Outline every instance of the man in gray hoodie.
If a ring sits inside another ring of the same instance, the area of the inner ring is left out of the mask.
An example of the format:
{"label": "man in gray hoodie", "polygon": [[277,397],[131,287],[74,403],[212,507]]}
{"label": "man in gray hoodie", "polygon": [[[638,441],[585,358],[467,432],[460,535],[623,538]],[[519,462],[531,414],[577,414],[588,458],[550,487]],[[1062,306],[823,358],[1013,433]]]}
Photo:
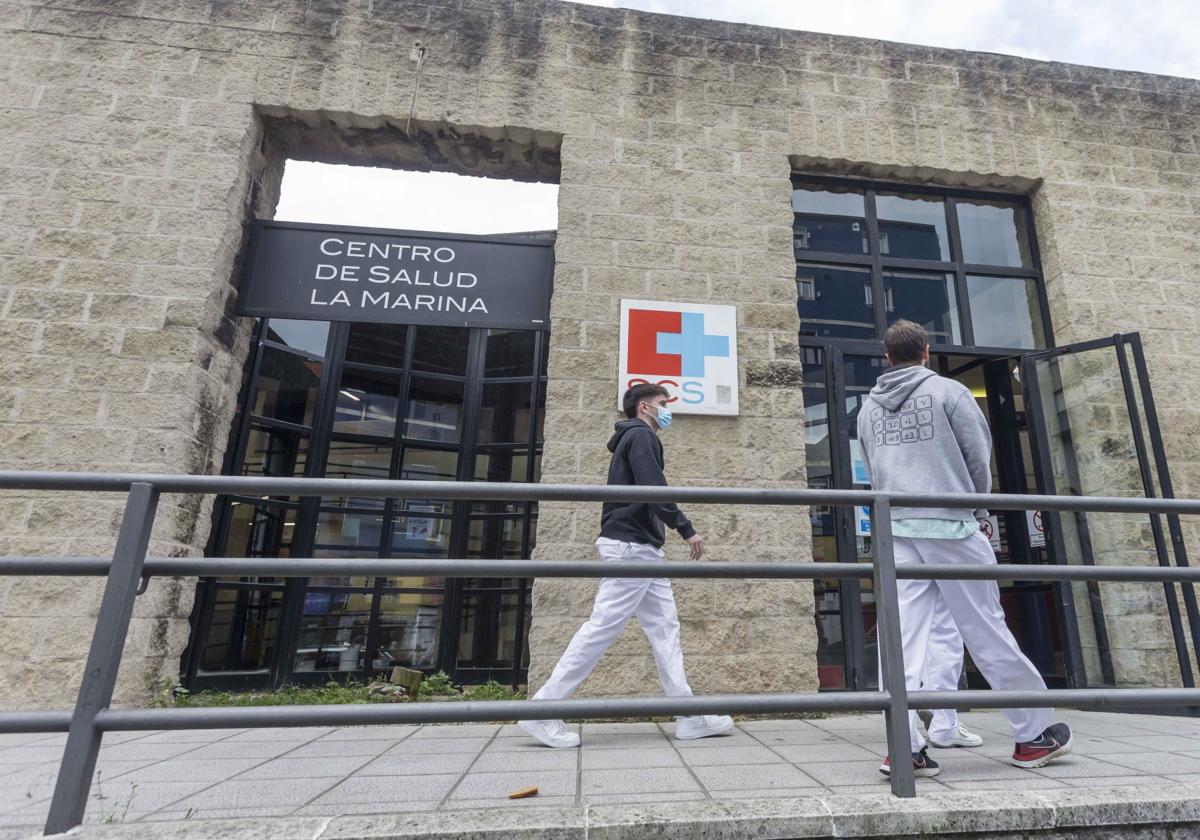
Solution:
{"label": "man in gray hoodie", "polygon": [[[991,436],[986,419],[966,386],[928,370],[929,348],[926,330],[911,321],[899,320],[888,329],[883,342],[890,367],[879,378],[858,414],[858,438],[873,489],[887,492],[957,494],[991,492]],[[926,668],[930,635],[936,612],[948,610],[980,672],[994,689],[1046,689],[1039,672],[1023,653],[1006,625],[996,580],[928,580],[900,579],[897,584],[906,684],[909,690],[918,690]],[[997,563],[989,541],[980,531],[978,521],[989,516],[985,509],[893,508],[894,551],[896,564],[938,564],[987,565]],[[1005,709],[1016,743],[1011,763],[1024,768],[1040,767],[1070,751],[1072,734],[1066,724],[1052,724],[1052,709]],[[941,769],[928,755],[915,712],[909,712],[913,768],[916,776],[935,776]],[[890,776],[890,755],[879,769]]]}

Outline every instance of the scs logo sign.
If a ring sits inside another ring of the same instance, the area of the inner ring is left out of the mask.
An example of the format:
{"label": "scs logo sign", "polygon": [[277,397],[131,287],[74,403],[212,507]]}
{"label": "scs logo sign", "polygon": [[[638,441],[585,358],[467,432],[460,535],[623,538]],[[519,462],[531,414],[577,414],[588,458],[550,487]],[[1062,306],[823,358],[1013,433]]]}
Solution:
{"label": "scs logo sign", "polygon": [[618,407],[626,388],[644,382],[660,384],[668,390],[673,412],[680,414],[737,415],[738,411],[738,371],[736,353],[736,307],[652,301],[623,300],[621,309],[620,370],[618,385]]}

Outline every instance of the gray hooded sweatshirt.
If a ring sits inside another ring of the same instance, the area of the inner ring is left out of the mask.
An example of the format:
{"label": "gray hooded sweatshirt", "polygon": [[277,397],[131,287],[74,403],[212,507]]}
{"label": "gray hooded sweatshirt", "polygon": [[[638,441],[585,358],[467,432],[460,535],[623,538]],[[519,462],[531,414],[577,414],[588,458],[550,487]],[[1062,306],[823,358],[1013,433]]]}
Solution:
{"label": "gray hooded sweatshirt", "polygon": [[[987,421],[967,387],[919,365],[889,368],[879,378],[858,414],[858,438],[873,489],[910,493],[989,493],[991,489],[991,437]],[[967,521],[988,516],[987,510],[895,507],[892,519],[945,519]]]}

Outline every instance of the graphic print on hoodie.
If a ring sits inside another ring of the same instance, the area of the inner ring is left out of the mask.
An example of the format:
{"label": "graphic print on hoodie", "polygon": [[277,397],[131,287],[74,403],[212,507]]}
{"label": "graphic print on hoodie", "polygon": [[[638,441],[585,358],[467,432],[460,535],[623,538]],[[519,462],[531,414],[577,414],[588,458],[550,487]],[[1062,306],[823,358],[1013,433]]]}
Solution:
{"label": "graphic print on hoodie", "polygon": [[[938,493],[989,493],[991,489],[991,436],[987,421],[969,389],[954,380],[942,377],[920,364],[889,368],[880,376],[859,411],[857,424],[858,438],[872,488],[885,491],[917,494]],[[946,519],[966,521],[987,517],[987,510],[894,507],[893,519]]]}
{"label": "graphic print on hoodie", "polygon": [[[609,485],[665,486],[663,445],[654,432],[643,420],[631,419],[617,422],[607,447],[612,454],[607,481]],[[664,522],[687,540],[695,534],[692,524],[675,504],[635,503],[605,503],[602,510],[601,537],[627,542],[646,544],[661,548],[665,540]]]}

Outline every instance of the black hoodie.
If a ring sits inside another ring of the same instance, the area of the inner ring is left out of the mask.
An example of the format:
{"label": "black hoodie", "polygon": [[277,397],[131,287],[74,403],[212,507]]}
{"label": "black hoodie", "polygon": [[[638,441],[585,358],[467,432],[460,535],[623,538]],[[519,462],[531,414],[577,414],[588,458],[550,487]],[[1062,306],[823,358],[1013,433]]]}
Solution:
{"label": "black hoodie", "polygon": [[[607,485],[667,486],[663,470],[664,465],[663,446],[650,426],[638,418],[615,423],[614,433],[607,446],[612,454],[607,481]],[[660,549],[665,540],[664,523],[676,530],[686,541],[696,533],[689,520],[675,504],[639,503],[605,503],[603,507],[601,537],[622,541],[648,544]]]}

